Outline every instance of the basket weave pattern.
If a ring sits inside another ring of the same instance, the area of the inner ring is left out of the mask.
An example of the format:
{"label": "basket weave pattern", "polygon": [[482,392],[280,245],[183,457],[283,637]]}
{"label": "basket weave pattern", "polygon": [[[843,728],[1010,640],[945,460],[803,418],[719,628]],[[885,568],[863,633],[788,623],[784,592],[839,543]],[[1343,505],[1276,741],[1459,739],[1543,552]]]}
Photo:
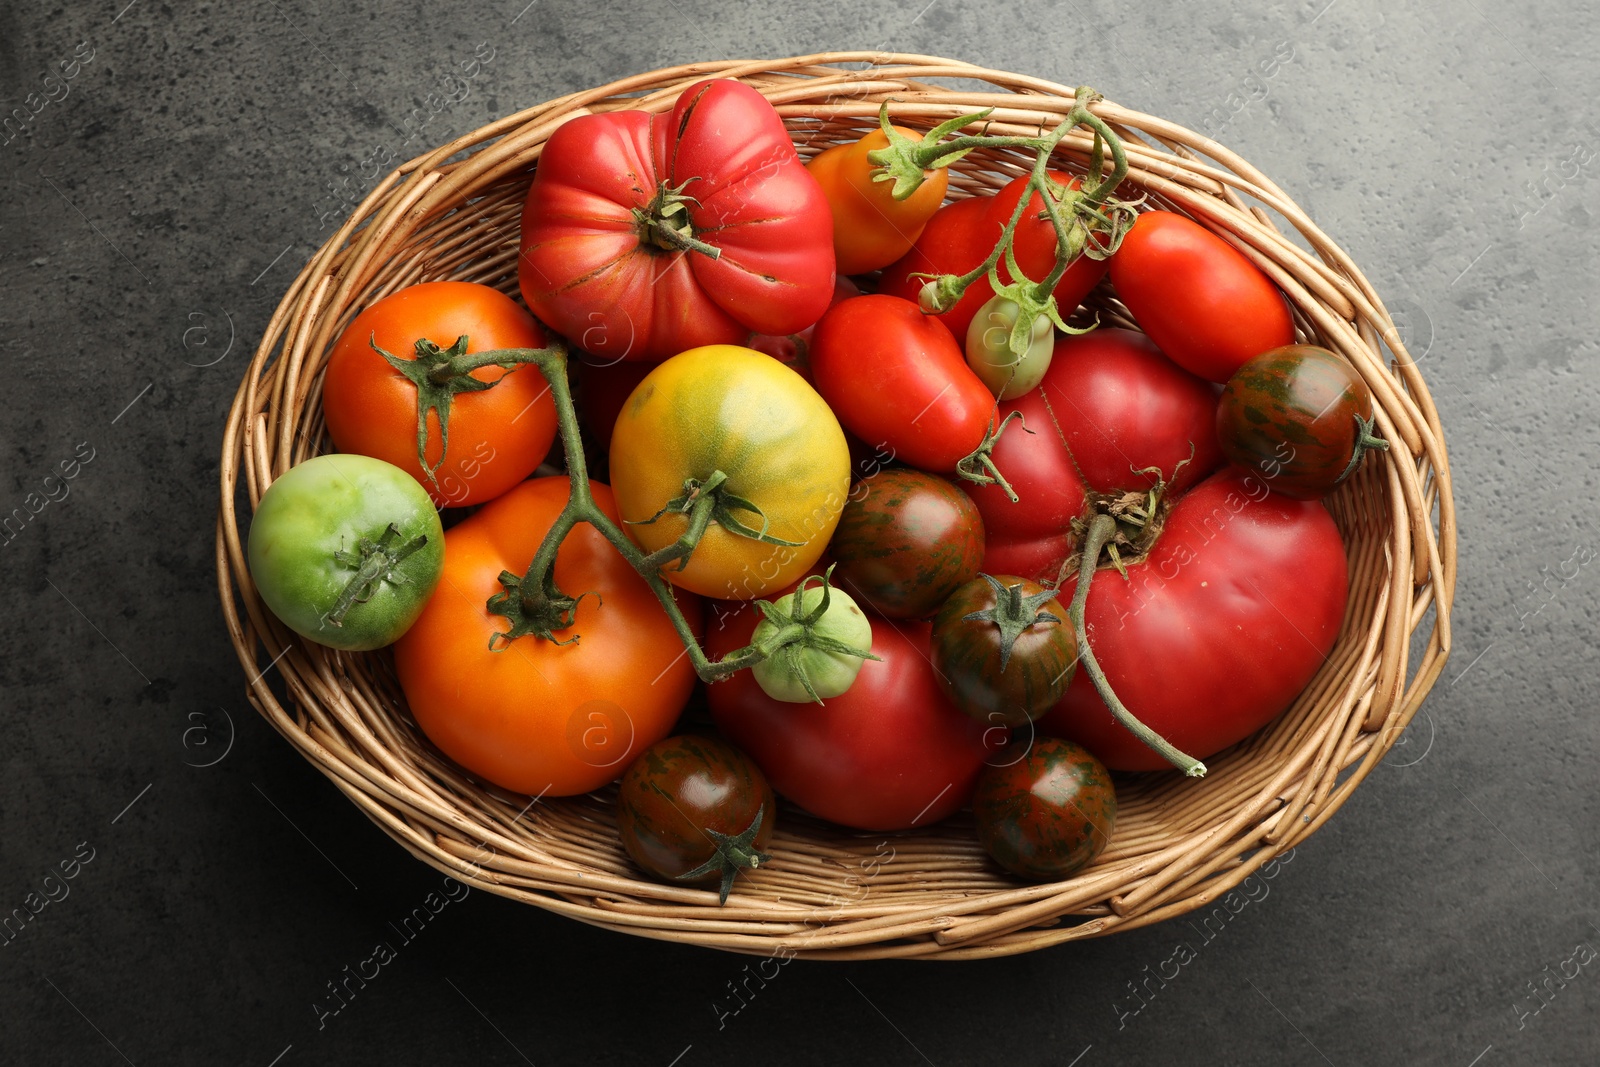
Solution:
{"label": "basket weave pattern", "polygon": [[[416,857],[474,886],[611,929],[742,952],[828,958],[925,957],[956,959],[1010,954],[1160,921],[1210,903],[1322,825],[1388,750],[1437,678],[1450,648],[1450,609],[1456,577],[1456,531],[1447,458],[1436,409],[1381,300],[1351,260],[1270,180],[1228,150],[1174,124],[1103,101],[1092,108],[1125,140],[1130,169],[1119,194],[1192,216],[1249,257],[1287,293],[1301,338],[1343,353],[1373,389],[1378,430],[1392,443],[1327,500],[1349,553],[1350,601],[1336,649],[1296,703],[1261,733],[1210,761],[1203,781],[1167,774],[1118,777],[1119,817],[1113,841],[1093,865],[1064,882],[1027,886],[1005,877],[980,850],[966,814],[925,830],[892,835],[850,833],[785,806],[771,850],[773,863],[739,879],[725,907],[711,891],[648,881],[627,862],[614,830],[613,787],[582,798],[512,796],[475,780],[435,751],[410,719],[388,653],[341,653],[298,639],[266,610],[246,570],[240,508],[254,507],[272,480],[303,459],[330,450],[320,411],[321,372],[332,343],[354,315],[377,299],[415,282],[450,279],[485,282],[515,297],[519,213],[544,141],[566,118],[622,108],[668,111],[683,87],[706,76],[740,77],[776,105],[804,157],[867,131],[885,99],[897,124],[925,128],[962,113],[995,108],[987,133],[1030,136],[1055,126],[1074,104],[1071,87],[930,56],[832,53],[774,61],[709,63],[663,69],[548,102],[491,124],[402,166],[385,178],[291,283],[262,340],[229,412],[222,452],[216,558],[223,609],[254,707],[377,824]],[[951,197],[994,192],[1032,163],[1017,152],[981,150],[951,168]],[[1091,146],[1082,128],[1064,139],[1052,163],[1082,172]],[[1088,301],[1104,324],[1133,325],[1103,285]],[[928,82],[933,78],[988,84],[954,91]],[[269,667],[280,675],[288,705],[274,694]]]}

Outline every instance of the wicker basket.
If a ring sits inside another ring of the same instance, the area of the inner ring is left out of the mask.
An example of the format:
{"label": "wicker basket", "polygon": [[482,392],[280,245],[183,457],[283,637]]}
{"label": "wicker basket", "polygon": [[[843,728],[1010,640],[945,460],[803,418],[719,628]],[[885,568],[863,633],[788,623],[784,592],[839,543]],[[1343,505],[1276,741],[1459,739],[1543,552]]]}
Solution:
{"label": "wicker basket", "polygon": [[[1032,135],[1059,123],[1075,96],[1067,86],[934,57],[875,53],[831,53],[783,60],[695,64],[660,70],[547,102],[477,130],[391,172],[294,280],[272,319],[231,407],[222,449],[216,555],[223,611],[256,708],[378,825],[418,858],[474,886],[614,930],[754,954],[825,958],[924,957],[953,959],[1005,955],[1161,921],[1207,904],[1320,827],[1387,751],[1436,680],[1450,648],[1449,616],[1456,575],[1456,534],[1448,464],[1436,409],[1383,304],[1355,265],[1276,185],[1236,155],[1185,128],[1105,102],[1092,109],[1124,138],[1131,167],[1122,192],[1189,215],[1229,241],[1271,276],[1289,297],[1301,336],[1345,354],[1370,384],[1389,453],[1375,456],[1327,502],[1347,544],[1351,593],[1336,649],[1293,707],[1256,736],[1209,761],[1210,775],[1196,782],[1172,773],[1118,777],[1120,809],[1116,837],[1093,865],[1065,882],[1029,886],[1008,879],[986,859],[964,814],[927,830],[894,835],[851,833],[785,808],[768,866],[740,880],[724,908],[714,892],[647,881],[627,861],[615,833],[612,787],[582,798],[532,800],[480,784],[436,752],[410,720],[387,653],[343,654],[297,639],[267,612],[246,571],[239,511],[293,464],[328,449],[320,408],[321,371],[332,341],[357,312],[381,296],[422,280],[483,281],[515,296],[519,214],[533,168],[552,129],[577,114],[627,108],[667,111],[684,85],[707,76],[738,77],[763,92],[785,118],[803,155],[860,136],[887,98],[897,123],[926,128],[960,113],[995,107],[990,133]],[[951,197],[996,190],[1032,159],[982,150],[952,168]],[[1081,129],[1062,142],[1056,161],[1082,171],[1090,144]],[[1090,297],[1104,321],[1131,324],[1104,287]],[[963,79],[960,91],[931,84],[928,78]],[[1292,226],[1312,252],[1279,232]],[[274,668],[290,706],[274,695]]]}

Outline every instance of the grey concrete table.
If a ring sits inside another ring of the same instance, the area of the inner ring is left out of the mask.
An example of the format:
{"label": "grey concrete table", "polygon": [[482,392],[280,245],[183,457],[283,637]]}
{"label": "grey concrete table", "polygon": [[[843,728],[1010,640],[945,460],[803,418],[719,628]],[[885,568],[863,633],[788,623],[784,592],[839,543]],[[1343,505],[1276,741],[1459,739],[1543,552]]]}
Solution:
{"label": "grey concrete table", "polygon": [[[19,936],[0,938],[0,1061],[17,1064],[838,1063],[1591,1065],[1600,1060],[1600,851],[1596,830],[1596,531],[1597,387],[1595,9],[1582,3],[1391,5],[1365,0],[1200,5],[897,0],[867,5],[678,0],[588,6],[549,0],[459,4],[98,2],[0,5],[0,191],[1,511],[45,501],[0,551],[0,909],[39,905]],[[336,1011],[330,990],[441,878],[397,849],[250,711],[214,598],[211,534],[220,425],[240,372],[286,282],[372,183],[373,160],[408,155],[531,103],[637,71],[698,58],[787,55],[832,47],[944,54],[1098,88],[1116,100],[1214,133],[1275,178],[1354,256],[1400,318],[1443,412],[1462,520],[1455,658],[1410,733],[1344,809],[1219,930],[1180,922],[991,964],[792,965],[730,1013],[746,959],[610,934],[480,893],[454,902]],[[447,79],[477,57],[467,93]],[[1168,976],[1180,941],[1195,958]]]}

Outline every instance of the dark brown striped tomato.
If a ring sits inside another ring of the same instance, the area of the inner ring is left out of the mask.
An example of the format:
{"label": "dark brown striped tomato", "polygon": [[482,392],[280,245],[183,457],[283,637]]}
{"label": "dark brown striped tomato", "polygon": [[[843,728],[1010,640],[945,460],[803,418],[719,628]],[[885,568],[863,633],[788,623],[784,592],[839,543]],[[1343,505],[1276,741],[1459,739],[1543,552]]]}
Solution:
{"label": "dark brown striped tomato", "polygon": [[1289,345],[1268,351],[1246,362],[1228,381],[1218,401],[1217,430],[1222,450],[1233,463],[1261,476],[1271,490],[1300,499],[1319,499],[1354,472],[1366,451],[1387,448],[1387,443],[1372,433],[1373,399],[1369,388],[1349,362],[1331,351],[1311,345]]}
{"label": "dark brown striped tomato", "polygon": [[1037,738],[1022,757],[1005,763],[1011,753],[1002,752],[980,774],[972,802],[979,840],[990,856],[1010,873],[1036,880],[1062,879],[1086,865],[1104,850],[1113,832],[1117,811],[1116,792],[1106,767],[1091,752],[1074,742],[1053,738]]}
{"label": "dark brown striped tomato", "polygon": [[629,856],[641,869],[661,879],[692,884],[718,883],[723,902],[740,869],[754,869],[770,858],[762,851],[772,837],[776,812],[775,794],[754,761],[727,743],[710,737],[682,735],[666,738],[647,748],[622,776],[617,799],[618,832]]}
{"label": "dark brown striped tomato", "polygon": [[1064,695],[1077,665],[1077,641],[1067,620],[1065,604],[1055,604],[1055,591],[1018,577],[985,575],[960,587],[945,601],[934,621],[931,644],[932,662],[943,686],[953,703],[972,718],[987,725],[1023,726],[1047,713]]}
{"label": "dark brown striped tomato", "polygon": [[982,519],[972,501],[949,481],[939,476],[911,469],[886,469],[854,484],[828,549],[837,563],[834,582],[880,614],[890,618],[925,618],[933,614],[952,592],[978,575],[985,549]]}

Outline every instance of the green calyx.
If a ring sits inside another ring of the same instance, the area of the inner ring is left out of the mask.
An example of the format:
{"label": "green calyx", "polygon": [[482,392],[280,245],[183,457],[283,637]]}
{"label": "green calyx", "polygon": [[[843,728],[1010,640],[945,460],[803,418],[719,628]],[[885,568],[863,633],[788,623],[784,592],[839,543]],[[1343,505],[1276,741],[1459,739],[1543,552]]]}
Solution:
{"label": "green calyx", "polygon": [[575,644],[580,639],[578,634],[562,640],[555,637],[556,633],[570,628],[575,622],[578,604],[586,597],[593,596],[597,602],[602,602],[599,593],[586,592],[575,598],[562,593],[555,585],[551,572],[547,572],[543,583],[533,583],[508,571],[502,571],[498,578],[502,591],[491,596],[486,604],[486,611],[509,620],[510,625],[506,631],[492,635],[489,646],[492,651],[503,651],[518,637],[530,634],[558,645]]}
{"label": "green calyx", "polygon": [[694,227],[688,212],[689,204],[698,204],[698,200],[684,191],[699,176],[691,176],[675,187],[663,180],[647,205],[633,208],[632,212],[640,238],[652,248],[664,251],[695,251],[717,260],[721,254],[720,249],[696,237]]}
{"label": "green calyx", "polygon": [[758,850],[754,844],[760,832],[765,816],[765,804],[758,808],[751,825],[738,835],[727,835],[708,827],[702,830],[715,844],[716,850],[706,862],[676,877],[678,881],[693,882],[715,873],[720,876],[719,905],[725,905],[735,879],[740,870],[755,870],[763,863],[770,862],[771,856]]}
{"label": "green calyx", "polygon": [[[1036,155],[1028,185],[989,256],[966,274],[934,276],[919,292],[919,304],[925,313],[938,314],[953,308],[970,285],[987,275],[995,292],[1013,299],[1024,311],[1017,319],[1015,351],[1021,352],[1037,318],[1043,315],[1066,333],[1085,332],[1068,327],[1053,300],[1053,291],[1069,266],[1082,255],[1104,260],[1114,253],[1136,217],[1133,205],[1110,198],[1128,170],[1121,142],[1104,122],[1088,110],[1101,97],[1090,88],[1079,87],[1073,109],[1051,133],[1038,137],[962,137],[940,146],[947,152],[983,146],[1030,148]],[[1038,218],[1050,222],[1057,238],[1055,264],[1044,280],[1032,281],[1017,267],[1013,250],[1014,234],[1034,193],[1038,194],[1043,206]],[[1088,126],[1093,138],[1087,177],[1078,189],[1055,181],[1049,174],[1048,162],[1062,139],[1077,126]],[[1013,282],[1003,283],[998,270],[1003,259]],[[1108,151],[1111,159],[1111,173],[1104,172]]]}
{"label": "green calyx", "polygon": [[[810,576],[791,594],[775,602],[755,601],[764,618],[753,634],[749,650],[757,656],[756,677],[763,690],[774,699],[792,701],[803,699],[817,703],[843,693],[853,682],[863,660],[880,658],[851,640],[840,640],[838,633],[871,643],[870,624],[851,598],[831,586],[832,565],[822,576]],[[822,692],[813,681],[812,671],[820,669],[828,673]],[[812,580],[820,580],[820,597],[813,597]]]}
{"label": "green calyx", "polygon": [[357,570],[341,592],[333,608],[322,616],[322,622],[335,627],[342,627],[344,618],[355,604],[368,602],[383,582],[399,585],[409,581],[404,574],[395,569],[399,563],[426,545],[428,536],[421,535],[403,544],[397,544],[401,534],[396,525],[391,522],[376,541],[366,537],[360,538],[354,552],[339,549],[333,553],[334,561]]}
{"label": "green calyx", "polygon": [[985,485],[998,484],[1013,503],[1019,502],[1019,496],[994,463],[992,456],[993,449],[1005,429],[1014,419],[1021,423],[1023,432],[1033,433],[1027,427],[1021,411],[1013,411],[997,422],[992,418],[984,437],[976,449],[957,463],[956,472],[963,479],[976,484]]}
{"label": "green calyx", "polygon": [[1353,474],[1368,451],[1388,451],[1389,441],[1373,433],[1376,420],[1376,415],[1369,419],[1364,419],[1357,413],[1355,418],[1357,438],[1349,463],[1334,484],[1340,484]]}
{"label": "green calyx", "polygon": [[[559,344],[547,349],[509,349],[467,355],[468,335],[462,335],[446,350],[427,338],[419,338],[414,344],[415,356],[408,360],[396,356],[377,346],[374,333],[369,339],[369,345],[399,373],[413,383],[417,391],[417,454],[419,466],[436,489],[440,488],[435,473],[444,462],[448,447],[449,424],[453,399],[458,393],[484,391],[504,380],[484,381],[473,376],[473,372],[487,366],[497,366],[509,372],[519,365],[536,362],[547,353],[561,350]],[[441,437],[441,445],[438,462],[430,465],[426,459],[429,411],[437,411]]]}
{"label": "green calyx", "polygon": [[875,166],[872,178],[873,182],[893,181],[892,197],[899,202],[907,199],[922,185],[927,172],[949,166],[977,147],[976,143],[939,143],[949,134],[988,117],[993,112],[992,108],[956,117],[938,125],[919,138],[907,136],[894,128],[888,117],[888,100],[880,105],[879,119],[880,127],[888,141],[887,146],[867,152],[867,160]]}
{"label": "green calyx", "polygon": [[[727,490],[725,473],[717,470],[704,480],[689,478],[684,482],[683,493],[671,500],[649,519],[630,524],[650,525],[669,513],[687,516],[688,525],[683,535],[672,543],[645,557],[647,563],[657,568],[676,561],[680,571],[687,565],[688,557],[713,522],[732,534],[774,546],[797,547],[804,543],[784,540],[768,534],[766,516],[756,504]],[[736,518],[735,511],[756,515],[762,524],[758,530]]]}
{"label": "green calyx", "polygon": [[1024,632],[1036,625],[1059,625],[1062,620],[1056,615],[1042,609],[1042,605],[1056,598],[1059,590],[1051,588],[1029,596],[1023,595],[1021,583],[1007,587],[993,576],[983,572],[981,576],[995,591],[996,603],[993,607],[972,612],[962,617],[964,621],[992,622],[1000,631],[1000,667],[1002,672],[1006,669],[1016,639]]}

